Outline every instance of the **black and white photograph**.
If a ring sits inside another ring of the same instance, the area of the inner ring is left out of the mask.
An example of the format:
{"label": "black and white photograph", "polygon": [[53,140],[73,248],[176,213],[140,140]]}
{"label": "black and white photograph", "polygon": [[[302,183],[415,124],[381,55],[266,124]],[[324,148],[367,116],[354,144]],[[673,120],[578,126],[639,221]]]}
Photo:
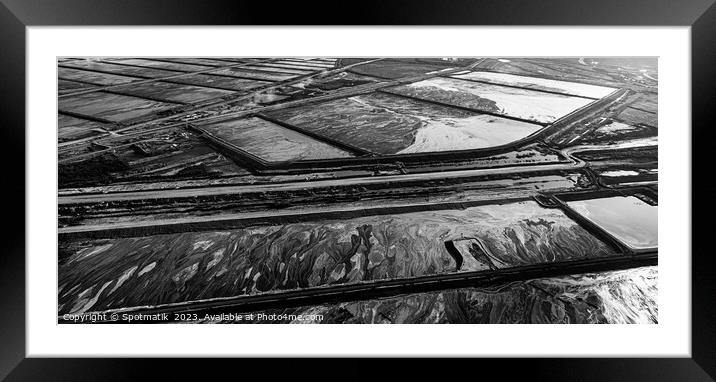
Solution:
{"label": "black and white photograph", "polygon": [[67,324],[659,324],[658,219],[658,138],[659,56],[350,57],[128,56],[57,56],[57,323]]}
{"label": "black and white photograph", "polygon": [[207,380],[254,373],[265,379],[296,381],[315,378],[428,380],[493,371],[506,381],[713,381],[716,374],[712,221],[715,217],[709,155],[716,112],[716,0],[624,2],[607,0],[361,2],[350,8],[336,2],[176,1],[0,0],[0,115],[3,119],[4,240],[0,271],[0,381],[137,381],[149,379]]}

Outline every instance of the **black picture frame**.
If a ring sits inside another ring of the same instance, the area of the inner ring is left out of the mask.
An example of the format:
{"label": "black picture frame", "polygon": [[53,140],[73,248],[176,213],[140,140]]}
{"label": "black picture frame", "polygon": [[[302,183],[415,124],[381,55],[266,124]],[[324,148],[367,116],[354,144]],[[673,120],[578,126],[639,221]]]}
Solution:
{"label": "black picture frame", "polygon": [[[350,12],[337,2],[319,1],[282,3],[238,0],[190,2],[151,0],[101,1],[95,0],[0,0],[0,85],[0,108],[5,188],[4,217],[4,248],[0,262],[0,378],[14,381],[43,380],[132,380],[150,376],[153,370],[159,371],[165,380],[179,376],[186,377],[198,372],[205,380],[222,371],[218,366],[229,366],[237,372],[235,362],[210,361],[210,365],[189,368],[179,360],[99,359],[48,359],[26,358],[25,331],[25,205],[17,201],[32,202],[26,198],[24,161],[25,155],[25,49],[27,26],[138,25],[426,25],[484,25],[691,26],[692,104],[692,206],[692,258],[692,358],[636,359],[572,359],[470,360],[468,368],[483,375],[484,370],[499,371],[500,377],[580,381],[629,380],[707,381],[716,378],[716,312],[713,301],[715,287],[712,254],[708,249],[709,223],[714,207],[706,199],[714,190],[708,179],[707,144],[713,135],[716,105],[716,7],[713,0],[678,2],[671,0],[604,0],[600,1],[572,0],[511,1],[503,0],[416,1],[412,2],[367,0],[353,5]],[[351,379],[364,379],[373,374],[357,365],[334,361],[317,363],[306,360],[284,360],[281,367],[272,366],[273,377],[297,378],[309,368],[339,367]],[[402,378],[440,376],[453,367],[435,368],[390,366]],[[259,367],[252,361],[245,367]]]}

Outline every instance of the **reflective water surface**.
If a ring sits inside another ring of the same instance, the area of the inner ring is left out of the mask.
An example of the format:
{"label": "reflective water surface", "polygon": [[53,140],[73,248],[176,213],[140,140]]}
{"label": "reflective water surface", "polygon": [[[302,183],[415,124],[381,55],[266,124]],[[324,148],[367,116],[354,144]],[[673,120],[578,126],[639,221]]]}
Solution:
{"label": "reflective water surface", "polygon": [[624,197],[623,196],[568,202],[568,206],[572,208],[605,230],[630,247],[638,249],[650,248],[658,246],[658,206],[652,206],[633,196]]}

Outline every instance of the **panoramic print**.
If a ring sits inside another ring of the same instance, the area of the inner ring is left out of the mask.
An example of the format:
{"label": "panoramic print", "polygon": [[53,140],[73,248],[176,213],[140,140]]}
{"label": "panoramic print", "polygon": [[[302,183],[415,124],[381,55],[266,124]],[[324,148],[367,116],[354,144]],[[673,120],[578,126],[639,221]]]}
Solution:
{"label": "panoramic print", "polygon": [[58,249],[57,320],[63,324],[125,323],[322,324],[658,324],[657,216],[658,196],[658,58],[649,57],[58,57]]}

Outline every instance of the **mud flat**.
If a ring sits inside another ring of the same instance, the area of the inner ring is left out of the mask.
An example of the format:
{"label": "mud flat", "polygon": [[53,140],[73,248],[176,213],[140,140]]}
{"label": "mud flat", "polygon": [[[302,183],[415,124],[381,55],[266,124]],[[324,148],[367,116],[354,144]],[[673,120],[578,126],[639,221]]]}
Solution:
{"label": "mud flat", "polygon": [[658,94],[655,92],[642,92],[639,99],[638,99],[631,104],[632,107],[648,112],[657,114],[658,110]]}
{"label": "mud flat", "polygon": [[504,144],[523,138],[540,129],[539,125],[506,119],[428,103],[388,94],[375,93],[267,113],[272,117],[307,130],[380,154],[410,153],[485,148]]}
{"label": "mud flat", "polygon": [[[144,67],[115,64],[108,62],[82,61],[81,65],[73,62],[70,65],[78,69],[64,68],[59,68],[61,77],[69,79],[75,79],[99,85],[114,85],[147,79],[164,78],[183,74],[188,72],[182,71],[161,69],[156,67]],[[163,82],[200,86],[230,90],[247,90],[266,85],[273,82],[256,79],[249,79],[234,77],[230,75],[216,75],[208,74],[194,74],[168,79]],[[83,68],[97,70],[101,72],[93,72],[82,70]],[[123,76],[140,77],[128,80]]]}
{"label": "mud flat", "polygon": [[[615,255],[614,251],[557,210],[540,208],[535,202],[520,202],[503,205],[488,205],[459,210],[434,211],[356,218],[344,221],[328,221],[257,227],[227,231],[198,232],[130,238],[61,243],[59,311],[64,313],[143,305],[149,305],[317,286],[475,270]],[[445,240],[478,239],[486,249],[479,255],[463,254],[461,261],[447,250]]]}
{"label": "mud flat", "polygon": [[226,68],[218,71],[212,72],[212,74],[218,75],[231,76],[250,79],[254,79],[266,81],[281,81],[288,80],[294,78],[298,76],[297,74],[293,74],[270,72],[266,71],[250,70],[246,70],[242,68]]}
{"label": "mud flat", "polygon": [[631,248],[642,249],[654,248],[658,246],[658,207],[650,205],[640,199],[633,196],[618,196],[612,197],[567,202],[568,206],[606,231]]}
{"label": "mud flat", "polygon": [[625,84],[626,82],[611,75],[612,74],[617,74],[617,70],[613,70],[612,73],[608,73],[594,65],[578,58],[551,59],[531,58],[510,58],[501,60],[490,60],[483,67],[490,70],[500,72],[519,75],[544,77],[558,80],[576,82],[581,82],[604,86],[617,87]]}
{"label": "mud flat", "polygon": [[[90,69],[110,73],[147,78],[161,78],[186,73],[217,69],[217,66],[194,65],[175,62],[155,61],[140,59],[115,59],[102,62],[87,61],[77,64],[74,61],[65,65],[80,69]],[[293,73],[272,73],[277,68],[257,69],[226,68],[205,74],[198,74],[196,75],[210,76],[210,78],[222,77],[242,77],[259,80],[278,81],[289,78],[293,76],[308,73],[307,71],[285,70]],[[227,61],[225,67],[233,64]],[[183,79],[189,77],[181,77],[175,80]],[[173,78],[171,82],[175,82]]]}
{"label": "mud flat", "polygon": [[118,59],[113,59],[110,61],[130,65],[134,65],[143,67],[163,69],[184,72],[192,72],[212,69],[212,66],[199,65],[161,61],[146,59],[120,58]]}
{"label": "mud flat", "polygon": [[253,79],[246,79],[235,77],[217,76],[206,74],[195,74],[187,76],[175,78],[165,81],[168,82],[186,84],[238,91],[245,91],[255,89],[259,87],[270,85],[273,82]]}
{"label": "mud flat", "polygon": [[323,70],[326,69],[331,69],[335,67],[335,63],[317,61],[307,60],[291,60],[287,59],[285,60],[281,60],[272,62],[272,64],[283,65],[300,66],[308,68]]}
{"label": "mud flat", "polygon": [[447,104],[459,106],[479,111],[498,114],[541,123],[550,123],[571,112],[592,102],[591,99],[580,98],[525,89],[521,89],[449,78],[433,78],[426,80],[400,86],[389,88],[389,92]]}
{"label": "mud flat", "polygon": [[328,69],[332,68],[332,65],[327,65],[321,64],[319,65],[303,64],[288,62],[273,62],[271,63],[262,63],[261,66],[264,67],[269,67],[289,69],[294,69],[306,71],[319,71]]}
{"label": "mud flat", "polygon": [[[407,58],[405,59],[386,59],[354,67],[348,70],[352,73],[386,79],[395,79],[420,75],[454,67],[447,63],[433,64],[417,61],[419,60]],[[368,59],[355,59],[345,58],[340,60],[342,65],[351,65]]]}
{"label": "mud flat", "polygon": [[162,100],[167,102],[190,103],[197,103],[206,100],[234,94],[232,91],[210,88],[196,86],[162,82],[152,82],[115,88],[112,90],[134,96],[152,99]]}
{"label": "mud flat", "polygon": [[119,122],[141,117],[178,106],[178,104],[155,101],[136,97],[122,95],[102,92],[96,92],[68,97],[59,99],[57,108],[61,111],[69,112],[115,122]]}
{"label": "mud flat", "polygon": [[479,72],[477,71],[464,74],[450,76],[456,78],[487,82],[498,85],[506,85],[518,87],[522,87],[536,90],[552,92],[568,95],[598,99],[606,96],[617,89],[613,88],[579,83],[553,80],[544,78],[525,76],[520,76],[506,73],[486,72]]}
{"label": "mud flat", "polygon": [[543,210],[532,201],[508,205],[475,207],[462,211],[421,212],[392,216],[358,218],[343,222],[335,221],[259,227],[230,231],[174,234],[65,244],[61,250],[66,256],[60,267],[60,312],[74,312],[140,305],[148,305],[207,298],[371,280],[417,276],[457,271],[457,263],[442,241],[467,237],[479,237],[491,253],[479,258],[466,259],[459,271],[485,269],[480,263],[489,262],[499,267],[611,255],[613,251],[556,210]]}
{"label": "mud flat", "polygon": [[655,113],[651,113],[636,109],[635,108],[627,107],[615,118],[629,125],[644,125],[654,127],[658,127],[658,115]]}
{"label": "mud flat", "polygon": [[98,135],[104,132],[107,127],[107,125],[100,123],[83,119],[60,114],[58,117],[58,141],[60,142],[94,136]]}
{"label": "mud flat", "polygon": [[250,61],[237,60],[233,61],[226,60],[207,58],[181,57],[162,57],[161,60],[163,61],[167,61],[186,64],[191,64],[204,66],[219,67],[234,65],[243,62],[248,62]]}
{"label": "mud flat", "polygon": [[204,130],[266,161],[273,162],[318,159],[341,158],[354,156],[345,151],[314,139],[297,132],[258,118],[249,118],[247,119],[240,119],[202,126]]}
{"label": "mud flat", "polygon": [[102,62],[81,60],[65,64],[62,66],[70,67],[81,70],[95,71],[104,73],[122,75],[145,78],[158,78],[181,74],[184,72],[178,71],[168,70],[149,67],[141,67],[116,64],[108,62]]}
{"label": "mud flat", "polygon": [[66,80],[58,79],[58,90],[60,93],[72,91],[76,91],[85,90],[89,89],[96,88],[96,86],[89,84]]}
{"label": "mud flat", "polygon": [[242,69],[249,70],[253,70],[263,72],[274,72],[284,74],[289,74],[304,75],[315,71],[317,70],[303,69],[295,69],[283,68],[279,67],[279,68],[271,66],[260,64],[250,65],[242,67]]}
{"label": "mud flat", "polygon": [[247,321],[205,321],[209,323],[315,323],[333,324],[346,323],[366,324],[373,323],[413,324],[424,323],[501,324],[565,324],[569,323],[590,324],[658,324],[658,267],[644,267],[629,270],[539,279],[514,283],[492,288],[469,288],[428,293],[414,294],[382,299],[262,311],[263,316],[255,315],[256,319]]}
{"label": "mud flat", "polygon": [[541,129],[541,126],[488,115],[478,115],[462,119],[448,118],[428,123],[416,132],[415,141],[412,145],[398,152],[399,154],[408,153],[431,152],[454,150],[465,150],[501,146],[524,138]]}
{"label": "mud flat", "polygon": [[97,85],[103,85],[103,86],[124,84],[141,80],[138,78],[112,74],[87,71],[68,68],[58,68],[58,75],[59,79],[69,80]]}

